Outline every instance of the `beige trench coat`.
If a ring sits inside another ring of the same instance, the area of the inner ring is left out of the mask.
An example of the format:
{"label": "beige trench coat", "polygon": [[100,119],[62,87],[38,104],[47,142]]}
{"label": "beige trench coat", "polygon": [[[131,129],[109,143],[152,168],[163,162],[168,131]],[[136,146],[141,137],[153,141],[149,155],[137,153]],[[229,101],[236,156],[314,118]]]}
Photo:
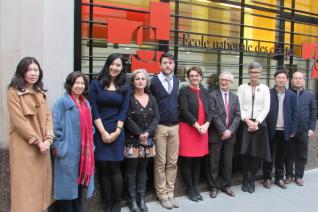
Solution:
{"label": "beige trench coat", "polygon": [[42,154],[37,146],[37,142],[42,142],[46,139],[53,141],[52,118],[47,102],[45,92],[35,92],[27,89],[23,92],[10,88],[7,95],[7,101],[10,119],[10,124],[9,137],[10,141],[9,146],[10,158],[11,192],[11,212],[38,212],[45,211],[52,202],[52,166],[50,153]]}

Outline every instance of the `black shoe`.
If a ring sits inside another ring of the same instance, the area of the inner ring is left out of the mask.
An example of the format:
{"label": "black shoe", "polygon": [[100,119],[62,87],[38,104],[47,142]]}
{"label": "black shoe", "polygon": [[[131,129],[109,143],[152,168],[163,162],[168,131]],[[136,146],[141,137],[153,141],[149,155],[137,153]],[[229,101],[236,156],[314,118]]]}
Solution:
{"label": "black shoe", "polygon": [[131,212],[139,212],[139,209],[135,198],[133,199],[129,199],[129,208]]}
{"label": "black shoe", "polygon": [[197,196],[193,189],[187,189],[186,193],[187,193],[188,198],[192,201],[198,202],[199,200],[197,197]]}
{"label": "black shoe", "polygon": [[249,182],[248,190],[246,190],[250,193],[254,193],[255,191],[255,182],[251,182],[250,184]]}
{"label": "black shoe", "polygon": [[283,189],[287,189],[287,186],[283,180],[282,179],[280,180],[276,180],[275,183],[276,185]]}
{"label": "black shoe", "polygon": [[243,192],[247,192],[249,190],[249,186],[248,182],[243,182],[241,189]]}
{"label": "black shoe", "polygon": [[196,185],[194,188],[195,195],[196,193],[197,198],[199,201],[203,201],[203,198],[199,191],[199,190]]}
{"label": "black shoe", "polygon": [[143,196],[139,196],[138,199],[138,204],[140,211],[144,212],[148,211],[148,209],[145,202],[145,197]]}
{"label": "black shoe", "polygon": [[212,198],[216,198],[217,196],[218,190],[215,188],[211,188],[213,189],[209,192],[209,196]]}

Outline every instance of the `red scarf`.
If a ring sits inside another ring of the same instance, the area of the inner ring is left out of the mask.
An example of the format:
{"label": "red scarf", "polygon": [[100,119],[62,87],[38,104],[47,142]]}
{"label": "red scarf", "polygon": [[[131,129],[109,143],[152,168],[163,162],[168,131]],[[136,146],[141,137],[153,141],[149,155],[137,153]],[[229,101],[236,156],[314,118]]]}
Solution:
{"label": "red scarf", "polygon": [[92,119],[90,109],[86,100],[83,96],[80,96],[80,103],[76,103],[78,102],[71,96],[77,107],[79,111],[80,115],[80,119],[81,139],[81,147],[80,166],[78,180],[78,185],[82,185],[87,187],[92,176],[94,172],[94,149],[93,138]]}

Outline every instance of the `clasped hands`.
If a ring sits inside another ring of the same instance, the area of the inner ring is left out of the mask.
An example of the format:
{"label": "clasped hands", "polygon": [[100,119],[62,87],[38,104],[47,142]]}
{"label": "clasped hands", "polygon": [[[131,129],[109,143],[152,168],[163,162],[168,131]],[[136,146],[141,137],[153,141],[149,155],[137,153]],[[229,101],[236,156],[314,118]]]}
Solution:
{"label": "clasped hands", "polygon": [[147,141],[149,134],[148,132],[143,132],[145,133],[140,134],[139,139],[141,144],[143,145],[147,145]]}
{"label": "clasped hands", "polygon": [[221,140],[225,140],[229,139],[232,135],[232,131],[231,131],[227,129],[227,130],[224,131],[221,135]]}
{"label": "clasped hands", "polygon": [[110,133],[109,134],[106,130],[101,133],[101,136],[104,143],[108,144],[112,143],[117,139],[120,134],[121,130],[118,128],[116,128],[116,130],[114,132]]}
{"label": "clasped hands", "polygon": [[259,129],[258,124],[259,126],[259,122],[257,121],[253,121],[247,118],[245,119],[245,123],[246,123],[248,127],[248,131],[253,132],[257,131]]}
{"label": "clasped hands", "polygon": [[38,147],[41,153],[45,154],[49,151],[51,143],[49,140],[44,140],[43,142],[41,141],[37,143],[37,147]]}
{"label": "clasped hands", "polygon": [[200,125],[196,122],[194,125],[194,126],[198,131],[201,135],[206,134],[208,130],[209,126],[209,122],[207,122],[202,125]]}

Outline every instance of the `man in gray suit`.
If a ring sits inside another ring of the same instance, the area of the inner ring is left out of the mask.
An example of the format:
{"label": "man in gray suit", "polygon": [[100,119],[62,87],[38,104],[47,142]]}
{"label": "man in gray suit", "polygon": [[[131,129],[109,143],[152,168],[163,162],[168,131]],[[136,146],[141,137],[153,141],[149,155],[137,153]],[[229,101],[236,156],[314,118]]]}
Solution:
{"label": "man in gray suit", "polygon": [[219,77],[219,89],[210,94],[211,105],[213,113],[213,120],[209,130],[209,153],[206,170],[207,170],[207,179],[211,198],[216,198],[219,189],[231,197],[235,196],[234,192],[231,189],[232,161],[234,145],[236,138],[236,131],[240,122],[240,109],[238,97],[229,90],[234,80],[233,74],[229,72],[222,72]]}

